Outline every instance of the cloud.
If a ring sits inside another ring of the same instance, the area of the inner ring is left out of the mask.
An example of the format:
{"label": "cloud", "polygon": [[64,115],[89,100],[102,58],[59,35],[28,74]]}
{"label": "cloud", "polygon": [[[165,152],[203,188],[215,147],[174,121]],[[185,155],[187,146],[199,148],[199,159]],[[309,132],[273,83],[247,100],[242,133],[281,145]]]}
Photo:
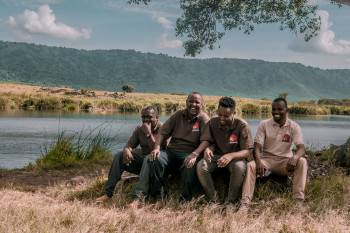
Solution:
{"label": "cloud", "polygon": [[161,16],[157,14],[153,14],[153,17],[152,18],[158,22],[164,29],[169,30],[173,28],[172,22],[170,20],[163,16]]}
{"label": "cloud", "polygon": [[53,12],[48,5],[43,5],[38,8],[37,12],[30,10],[26,10],[21,14],[17,16],[10,16],[6,23],[12,28],[22,34],[30,35],[45,35],[57,38],[65,39],[70,40],[76,40],[81,38],[85,39],[89,39],[91,35],[91,30],[83,28],[81,29],[77,29],[71,26],[65,24],[61,22],[56,21],[56,17]]}
{"label": "cloud", "polygon": [[323,53],[337,55],[350,55],[350,40],[341,40],[343,39],[336,40],[336,36],[334,32],[330,29],[332,24],[329,20],[329,13],[323,10],[319,10],[317,13],[321,19],[321,27],[318,36],[312,38],[309,42],[305,42],[301,37],[291,43],[289,46],[290,49],[299,52]]}
{"label": "cloud", "polygon": [[180,48],[182,45],[182,41],[177,39],[173,40],[169,39],[169,33],[174,27],[172,22],[164,16],[156,14],[153,14],[152,18],[161,25],[164,30],[159,39],[158,47],[161,48]]}
{"label": "cloud", "polygon": [[167,37],[169,36],[167,32],[166,32],[162,34],[159,41],[159,48],[178,48],[182,47],[182,41],[180,40],[176,40],[178,39],[172,40]]}
{"label": "cloud", "polygon": [[170,35],[174,28],[174,24],[170,19],[174,20],[180,16],[180,9],[178,1],[170,0],[154,0],[147,5],[142,4],[136,5],[135,4],[131,5],[124,2],[124,3],[113,1],[108,1],[107,5],[112,8],[126,11],[145,14],[151,16],[153,20],[160,24],[164,31],[158,39],[157,44],[158,48],[180,48],[182,45],[182,41],[177,39],[169,39]]}

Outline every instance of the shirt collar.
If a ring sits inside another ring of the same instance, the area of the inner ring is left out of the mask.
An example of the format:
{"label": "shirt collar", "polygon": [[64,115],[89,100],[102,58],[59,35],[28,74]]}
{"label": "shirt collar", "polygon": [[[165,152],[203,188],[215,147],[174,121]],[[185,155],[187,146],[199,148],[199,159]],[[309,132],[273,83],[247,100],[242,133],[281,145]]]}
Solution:
{"label": "shirt collar", "polygon": [[201,112],[196,116],[195,117],[191,117],[188,112],[187,109],[184,109],[182,115],[185,119],[191,122],[196,122],[198,120],[199,116],[201,113]]}
{"label": "shirt collar", "polygon": [[[288,117],[287,116],[285,124],[282,126],[281,127],[281,128],[288,127],[290,125],[290,121]],[[276,123],[272,117],[272,119],[272,123],[274,127],[280,127],[280,126],[277,122]]]}
{"label": "shirt collar", "polygon": [[236,122],[237,122],[235,117],[234,117],[232,122],[229,126],[229,127],[224,126],[226,127],[221,127],[223,126],[219,125],[219,128],[223,129],[227,129],[232,130],[235,128],[236,124]]}

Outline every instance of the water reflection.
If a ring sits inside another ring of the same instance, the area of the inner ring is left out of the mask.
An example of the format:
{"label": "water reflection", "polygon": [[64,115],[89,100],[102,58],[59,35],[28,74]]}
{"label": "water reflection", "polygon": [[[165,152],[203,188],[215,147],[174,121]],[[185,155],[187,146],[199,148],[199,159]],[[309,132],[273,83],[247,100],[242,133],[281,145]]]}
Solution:
{"label": "water reflection", "polygon": [[[40,156],[43,145],[49,145],[61,130],[70,133],[74,133],[82,131],[89,132],[97,128],[104,128],[113,140],[113,151],[121,150],[132,131],[140,121],[138,114],[118,114],[114,113],[103,114],[76,113],[74,114],[66,114],[55,112],[0,112],[0,167],[12,168],[17,167],[22,167]],[[315,148],[320,148],[328,146],[330,144],[343,144],[350,135],[350,117],[346,116],[310,116],[306,117],[294,116],[289,116],[300,124],[303,132],[306,144]],[[258,124],[261,119],[254,117],[246,117],[251,127],[253,134],[255,134]],[[162,115],[160,120],[164,121],[169,117],[166,115]]]}

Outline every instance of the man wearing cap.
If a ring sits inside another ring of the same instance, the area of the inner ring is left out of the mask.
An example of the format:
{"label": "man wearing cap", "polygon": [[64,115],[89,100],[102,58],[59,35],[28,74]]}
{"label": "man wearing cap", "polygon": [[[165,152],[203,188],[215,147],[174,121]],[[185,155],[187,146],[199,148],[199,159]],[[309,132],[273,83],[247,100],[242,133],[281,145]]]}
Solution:
{"label": "man wearing cap", "polygon": [[[150,162],[149,162],[152,180],[152,192],[159,195],[161,190],[164,186],[165,181],[164,179],[168,171],[169,173],[181,175],[181,183],[182,189],[180,198],[183,200],[190,200],[192,197],[196,187],[200,186],[197,179],[196,172],[196,164],[200,153],[203,149],[197,148],[200,144],[200,137],[203,131],[205,125],[209,119],[208,115],[202,110],[203,106],[203,98],[201,94],[197,92],[194,92],[187,96],[186,105],[186,109],[177,111],[164,123],[160,130],[160,136],[156,141],[154,149],[150,155]],[[160,150],[161,143],[170,137],[171,138],[166,150]]]}
{"label": "man wearing cap", "polygon": [[[261,122],[258,127],[255,139],[255,151],[254,156],[255,160],[248,163],[247,168],[247,172],[243,187],[242,200],[242,209],[247,210],[249,204],[252,200],[257,176],[262,176],[268,171],[281,175],[293,174],[293,196],[296,200],[303,201],[305,197],[304,192],[307,176],[307,160],[303,157],[305,154],[305,150],[302,133],[299,125],[288,118],[287,113],[288,109],[287,102],[284,98],[276,98],[272,103],[272,118]],[[292,149],[293,144],[297,147],[294,155]]]}
{"label": "man wearing cap", "polygon": [[227,203],[233,203],[238,201],[241,195],[241,190],[246,170],[246,159],[250,154],[253,147],[253,142],[250,129],[247,123],[243,120],[234,117],[235,113],[235,101],[229,97],[222,97],[219,101],[217,112],[218,116],[211,119],[207,124],[201,137],[201,145],[207,147],[204,152],[204,158],[197,164],[197,172],[199,180],[208,198],[212,201],[217,201],[217,197],[211,173],[219,169],[228,169],[230,173],[230,177],[228,194],[226,199]]}
{"label": "man wearing cap", "polygon": [[[159,130],[161,126],[157,109],[153,106],[146,106],[141,112],[142,124],[136,127],[128,141],[122,152],[117,153],[114,157],[111,167],[109,171],[108,180],[104,188],[104,195],[96,199],[96,202],[103,202],[109,200],[113,195],[116,184],[121,178],[123,171],[127,171],[131,173],[138,174],[148,171],[143,170],[148,168],[143,164],[147,164],[147,157],[154,148],[155,142],[159,136]],[[134,198],[138,198],[148,192],[149,176],[141,176],[141,177],[133,193]],[[140,148],[136,147],[140,146]]]}

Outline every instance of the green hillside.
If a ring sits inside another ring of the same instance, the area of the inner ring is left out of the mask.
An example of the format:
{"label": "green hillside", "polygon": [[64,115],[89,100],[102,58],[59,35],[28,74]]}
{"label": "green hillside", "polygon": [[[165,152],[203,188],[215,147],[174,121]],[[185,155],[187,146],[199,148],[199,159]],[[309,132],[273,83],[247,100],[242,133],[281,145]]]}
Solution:
{"label": "green hillside", "polygon": [[350,98],[350,70],[323,70],[294,63],[279,63],[256,60],[230,59],[215,58],[211,59],[188,59],[171,57],[161,54],[142,53],[131,50],[95,50],[91,51],[12,42],[0,42],[0,81],[11,81],[54,86],[70,86],[76,88],[91,88],[115,91],[120,89],[123,84],[130,84],[135,86],[137,91],[144,92],[187,92],[196,90],[208,95],[229,95],[258,98],[265,97],[274,97],[283,92],[289,93],[289,99]]}

